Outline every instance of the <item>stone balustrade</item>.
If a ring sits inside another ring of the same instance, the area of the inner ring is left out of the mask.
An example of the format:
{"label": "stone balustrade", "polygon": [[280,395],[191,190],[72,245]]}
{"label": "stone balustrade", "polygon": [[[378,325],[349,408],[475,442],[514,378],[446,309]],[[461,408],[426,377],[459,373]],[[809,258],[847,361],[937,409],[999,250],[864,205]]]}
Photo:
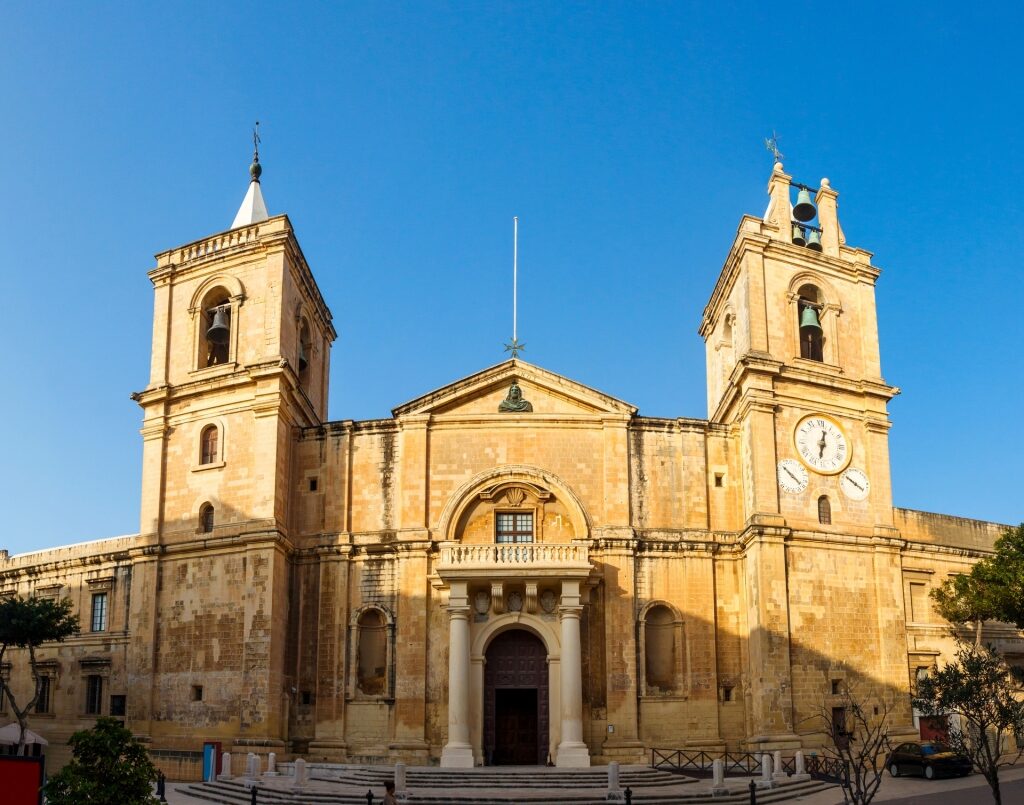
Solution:
{"label": "stone balustrade", "polygon": [[441,576],[472,574],[483,572],[503,574],[523,572],[531,573],[551,571],[561,574],[568,572],[574,575],[580,572],[589,573],[591,567],[587,545],[574,543],[552,544],[536,543],[472,544],[446,543],[441,546],[440,556],[435,567]]}

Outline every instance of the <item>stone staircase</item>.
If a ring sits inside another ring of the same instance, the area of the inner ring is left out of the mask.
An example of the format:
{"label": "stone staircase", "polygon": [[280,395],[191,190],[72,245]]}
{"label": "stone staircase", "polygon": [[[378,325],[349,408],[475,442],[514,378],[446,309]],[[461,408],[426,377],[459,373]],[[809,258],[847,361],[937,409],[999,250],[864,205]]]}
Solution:
{"label": "stone staircase", "polygon": [[[607,767],[584,769],[562,769],[542,767],[493,767],[462,770],[430,767],[409,767],[407,773],[408,805],[512,805],[607,805]],[[384,782],[394,778],[393,767],[314,764],[307,765],[310,782],[300,790],[295,787],[290,776],[290,764],[281,764],[282,776],[259,780],[257,802],[263,805],[367,805],[367,791],[373,792],[372,805],[379,805],[383,797]],[[726,778],[729,795],[711,796],[710,782],[643,766],[622,766],[620,773],[621,789],[631,788],[633,805],[698,805],[704,803],[748,805],[747,777]],[[189,785],[178,790],[193,798],[224,805],[250,805],[253,781],[236,778],[231,780]],[[772,789],[757,790],[757,803],[781,802],[828,788],[830,784],[814,780],[784,784]]]}

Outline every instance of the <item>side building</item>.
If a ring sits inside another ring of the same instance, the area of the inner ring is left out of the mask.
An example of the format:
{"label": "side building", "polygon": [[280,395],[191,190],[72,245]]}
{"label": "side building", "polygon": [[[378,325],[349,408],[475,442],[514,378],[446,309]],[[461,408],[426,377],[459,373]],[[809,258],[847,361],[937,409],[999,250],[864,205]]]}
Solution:
{"label": "side building", "polygon": [[[161,757],[197,751],[207,739],[235,752],[270,752],[322,761],[581,766],[642,759],[651,747],[727,750],[815,749],[824,741],[818,712],[841,706],[846,689],[892,709],[894,735],[919,731],[908,694],[915,676],[952,650],[948,627],[930,608],[928,591],[990,552],[1003,526],[892,507],[887,402],[898,391],[882,377],[874,292],[880,273],[868,252],[845,244],[833,188],[797,186],[776,163],[764,217],[744,216],[699,326],[707,351],[708,419],[644,417],[634,405],[514,358],[397,406],[387,420],[327,421],[328,373],[335,326],[287,216],[267,216],[257,169],[233,229],[157,255],[150,383],[135,396],[144,413],[141,533],[14,557],[0,551],[0,595],[71,596],[82,616],[82,634],[39,652],[46,689],[31,725],[57,745],[101,714],[119,717]],[[21,698],[32,688],[23,657],[14,652],[1,672]],[[1008,654],[1024,660],[1024,640],[1011,628],[990,624],[987,632]]]}

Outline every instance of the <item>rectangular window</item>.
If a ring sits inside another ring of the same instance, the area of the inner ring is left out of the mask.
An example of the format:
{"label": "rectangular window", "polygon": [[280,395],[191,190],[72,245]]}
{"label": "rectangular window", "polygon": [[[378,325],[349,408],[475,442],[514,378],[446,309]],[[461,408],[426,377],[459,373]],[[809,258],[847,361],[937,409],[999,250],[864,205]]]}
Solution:
{"label": "rectangular window", "polygon": [[51,678],[45,676],[38,679],[38,696],[36,701],[35,710],[36,713],[50,713]]}
{"label": "rectangular window", "polygon": [[496,543],[530,543],[534,541],[533,530],[533,512],[508,512],[504,513],[498,512],[496,516]]}
{"label": "rectangular window", "polygon": [[107,593],[97,593],[92,595],[92,606],[91,629],[94,632],[99,632],[106,631],[107,625]]}
{"label": "rectangular window", "polygon": [[101,714],[102,708],[103,678],[98,675],[91,675],[87,677],[86,702],[86,714],[95,715]]}
{"label": "rectangular window", "polygon": [[110,716],[126,716],[126,695],[112,695],[110,698]]}

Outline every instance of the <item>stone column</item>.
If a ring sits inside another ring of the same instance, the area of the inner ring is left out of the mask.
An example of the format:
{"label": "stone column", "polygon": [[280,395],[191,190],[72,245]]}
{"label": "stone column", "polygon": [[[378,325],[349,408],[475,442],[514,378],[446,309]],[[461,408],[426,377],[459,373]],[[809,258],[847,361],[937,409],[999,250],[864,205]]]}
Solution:
{"label": "stone column", "polygon": [[470,647],[469,608],[466,582],[452,584],[447,610],[449,614],[449,632],[448,741],[442,751],[441,766],[452,768],[473,768],[474,764],[472,748],[470,742],[470,709],[469,705]]}
{"label": "stone column", "polygon": [[580,627],[580,616],[581,610],[578,581],[562,581],[562,605],[559,610],[561,625],[561,741],[559,745],[556,766],[563,767],[590,767],[589,751],[583,741],[582,720],[582,657]]}

